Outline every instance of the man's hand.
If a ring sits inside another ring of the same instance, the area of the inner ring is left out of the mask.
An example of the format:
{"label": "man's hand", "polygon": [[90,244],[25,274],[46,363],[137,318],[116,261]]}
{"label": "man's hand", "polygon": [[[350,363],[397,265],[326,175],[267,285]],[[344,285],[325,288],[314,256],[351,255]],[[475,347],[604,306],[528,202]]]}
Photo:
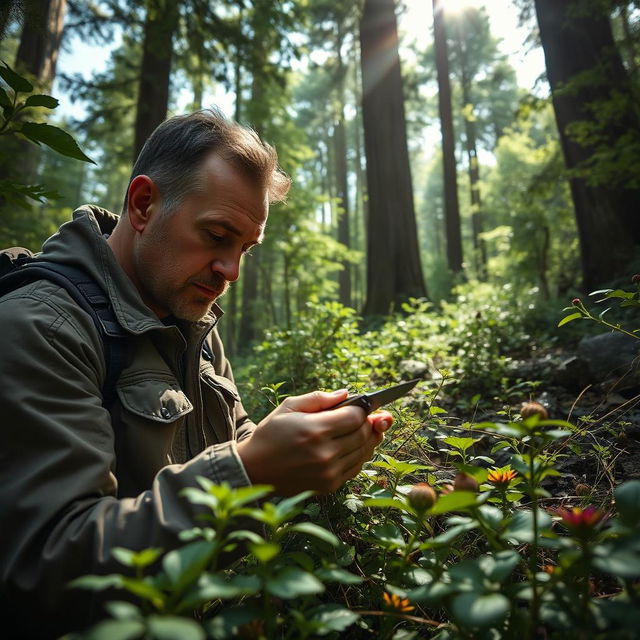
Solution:
{"label": "man's hand", "polygon": [[288,398],[259,424],[251,437],[237,444],[238,452],[253,484],[273,484],[278,495],[290,495],[309,489],[324,493],[336,490],[359,472],[363,464],[372,457],[374,449],[383,440],[383,434],[392,423],[392,416],[384,410],[367,417],[361,407],[347,406],[333,410],[329,410],[347,397],[347,390],[342,390],[331,393],[317,392]]}

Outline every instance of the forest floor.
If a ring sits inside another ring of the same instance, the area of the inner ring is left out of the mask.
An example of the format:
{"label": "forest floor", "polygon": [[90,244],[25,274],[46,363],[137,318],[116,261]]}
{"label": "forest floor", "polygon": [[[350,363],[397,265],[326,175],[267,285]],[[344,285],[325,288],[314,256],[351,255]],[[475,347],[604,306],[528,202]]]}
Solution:
{"label": "forest floor", "polygon": [[[486,407],[480,406],[462,409],[455,399],[444,396],[439,404],[447,409],[452,424],[468,422],[475,425],[482,422],[507,422],[510,417],[518,416],[524,402],[537,401],[546,408],[550,419],[565,420],[574,426],[572,434],[552,446],[548,452],[556,456],[555,466],[560,475],[545,478],[543,486],[551,496],[547,501],[547,506],[556,506],[560,503],[574,505],[589,503],[599,506],[609,504],[613,489],[624,481],[640,478],[640,386],[626,386],[613,379],[601,384],[581,384],[580,375],[572,375],[565,365],[571,362],[575,352],[571,346],[557,347],[533,350],[529,354],[512,358],[507,387],[511,390],[502,398],[496,397]],[[490,451],[496,439],[494,434],[488,434],[476,444],[475,454],[493,457],[497,466],[508,464],[508,454]],[[456,429],[455,435],[478,438],[478,430]],[[436,469],[445,467],[446,459],[435,459]]]}

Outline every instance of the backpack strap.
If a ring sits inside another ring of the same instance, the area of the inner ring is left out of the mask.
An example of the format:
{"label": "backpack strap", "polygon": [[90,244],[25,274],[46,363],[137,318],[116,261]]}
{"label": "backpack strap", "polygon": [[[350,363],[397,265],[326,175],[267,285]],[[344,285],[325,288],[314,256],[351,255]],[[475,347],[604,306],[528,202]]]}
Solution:
{"label": "backpack strap", "polygon": [[34,259],[25,256],[16,260],[12,271],[0,278],[0,296],[36,280],[43,279],[53,282],[64,288],[72,298],[92,319],[102,340],[106,367],[106,375],[103,390],[103,406],[108,410],[115,400],[117,380],[128,361],[128,334],[118,322],[108,297],[103,290],[83,269],[69,265]]}

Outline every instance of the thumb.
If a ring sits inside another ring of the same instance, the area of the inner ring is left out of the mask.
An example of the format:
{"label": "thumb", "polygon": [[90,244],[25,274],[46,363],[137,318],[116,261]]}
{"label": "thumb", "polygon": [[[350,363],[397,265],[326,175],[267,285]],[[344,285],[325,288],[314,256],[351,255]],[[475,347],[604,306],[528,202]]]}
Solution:
{"label": "thumb", "polygon": [[346,399],[348,392],[345,388],[331,392],[316,391],[306,394],[298,396],[292,396],[284,400],[282,404],[287,410],[301,412],[309,413],[327,410]]}

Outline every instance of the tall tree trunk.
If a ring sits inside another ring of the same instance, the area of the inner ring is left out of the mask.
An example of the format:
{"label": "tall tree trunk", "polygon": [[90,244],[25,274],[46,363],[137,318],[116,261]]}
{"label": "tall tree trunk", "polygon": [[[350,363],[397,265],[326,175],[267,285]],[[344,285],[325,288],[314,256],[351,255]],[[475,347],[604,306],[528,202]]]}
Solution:
{"label": "tall tree trunk", "polygon": [[477,151],[475,122],[473,114],[473,105],[469,75],[466,62],[467,56],[464,50],[464,35],[462,29],[462,21],[458,21],[458,26],[456,36],[456,43],[461,69],[462,107],[465,129],[465,142],[468,165],[468,170],[470,193],[472,236],[476,272],[480,280],[486,280],[486,248],[481,236],[483,230],[480,189],[480,175]]}
{"label": "tall tree trunk", "polygon": [[[240,282],[236,282],[229,290],[228,295],[228,300],[226,304],[227,310],[224,321],[225,330],[225,349],[230,356],[234,356],[238,353],[237,342],[237,331],[239,310],[238,309],[238,301],[240,294],[238,287],[242,286]],[[242,115],[242,80],[241,53],[239,48],[236,48],[234,55],[234,73],[235,93],[234,120],[241,123]]]}
{"label": "tall tree trunk", "polygon": [[[258,312],[263,303],[259,298],[259,285],[260,263],[263,259],[261,247],[257,246],[252,250],[252,254],[243,264],[241,315],[238,332],[238,352],[246,351],[257,337],[258,323]],[[266,57],[266,51],[261,53],[256,53],[251,59],[252,68],[248,69],[251,79],[251,97],[243,105],[243,116],[253,127],[259,135],[263,135],[267,114],[265,78],[261,66]],[[254,39],[257,47],[261,47],[262,41],[258,36],[261,26],[259,17],[254,11],[251,16]]]}
{"label": "tall tree trunk", "polygon": [[[336,45],[337,73],[337,119],[334,128],[335,173],[337,197],[340,204],[337,227],[337,240],[349,249],[351,245],[350,234],[350,212],[348,192],[346,133],[344,110],[346,69],[341,56],[341,50],[343,38],[339,27]],[[343,268],[339,274],[339,298],[341,303],[346,306],[351,306],[351,265],[346,259],[342,264]]]}
{"label": "tall tree trunk", "polygon": [[147,8],[144,32],[143,48],[136,114],[134,145],[134,161],[147,139],[154,129],[166,119],[168,107],[173,47],[173,38],[178,22],[178,4],[173,0],[147,0]]}
{"label": "tall tree trunk", "polygon": [[33,0],[25,11],[24,23],[16,56],[15,66],[18,73],[27,72],[35,78],[40,92],[49,93],[52,88],[63,31],[64,19],[66,8],[66,0]]}
{"label": "tall tree trunk", "polygon": [[454,274],[462,271],[463,256],[461,234],[459,204],[457,186],[457,172],[455,154],[455,143],[451,99],[451,93],[449,71],[448,50],[443,11],[444,4],[442,0],[433,0],[434,40],[438,86],[438,102],[441,127],[444,183],[445,217],[445,225],[447,244],[447,259],[449,268]]}
{"label": "tall tree trunk", "polygon": [[411,297],[425,297],[426,290],[420,261],[407,142],[402,80],[398,50],[397,25],[393,0],[365,0],[360,26],[360,39],[363,93],[362,106],[369,201],[369,214],[367,248],[367,297],[363,312],[368,315],[388,313],[394,306]]}
{"label": "tall tree trunk", "polygon": [[[626,133],[640,130],[640,124],[637,114],[633,112],[629,80],[615,45],[607,12],[592,3],[587,6],[583,0],[535,0],[535,4],[541,40],[545,55],[547,74],[552,92],[553,104],[566,166],[571,170],[581,166],[592,157],[594,149],[580,145],[568,135],[567,128],[572,122],[593,121],[593,103],[610,100],[613,95],[627,97],[630,108],[618,115],[617,121],[601,132],[607,148],[614,149],[620,138]],[[637,255],[640,238],[640,189],[588,184],[585,178],[573,175],[570,183],[579,234],[582,258],[583,286],[590,291],[616,277],[624,276],[630,260]],[[600,81],[570,83],[578,75],[591,71],[599,74]]]}

